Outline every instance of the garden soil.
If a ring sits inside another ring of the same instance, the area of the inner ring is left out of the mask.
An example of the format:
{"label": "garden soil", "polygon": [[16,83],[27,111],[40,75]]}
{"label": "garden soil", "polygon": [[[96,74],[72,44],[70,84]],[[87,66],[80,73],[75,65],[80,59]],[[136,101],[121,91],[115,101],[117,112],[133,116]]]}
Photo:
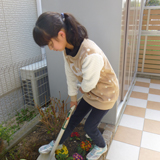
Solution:
{"label": "garden soil", "polygon": [[[42,145],[47,144],[52,140],[56,140],[56,139],[58,135],[54,135],[54,130],[52,133],[48,133],[43,124],[41,124],[37,126],[36,130],[31,133],[25,138],[17,145],[14,147],[8,152],[7,151],[6,158],[9,160],[18,160],[22,159],[31,160],[35,160],[37,159],[39,155],[38,150]],[[74,132],[78,132],[80,136],[80,140],[70,140],[70,136],[65,142],[64,145],[66,145],[69,152],[69,156],[73,156],[73,154],[77,152],[77,148],[81,141],[85,141],[86,139],[85,134],[86,136],[86,134],[83,128],[84,128],[84,125],[80,124],[74,129],[73,133]],[[102,128],[101,130],[100,128],[101,133],[103,132]],[[86,159],[85,156],[83,158],[84,160]],[[94,145],[92,141],[91,143]]]}

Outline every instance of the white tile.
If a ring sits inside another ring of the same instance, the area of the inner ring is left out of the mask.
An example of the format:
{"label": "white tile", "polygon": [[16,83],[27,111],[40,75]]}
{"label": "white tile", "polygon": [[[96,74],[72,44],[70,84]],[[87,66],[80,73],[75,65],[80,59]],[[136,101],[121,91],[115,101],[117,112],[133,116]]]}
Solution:
{"label": "white tile", "polygon": [[138,78],[137,76],[136,81],[143,82],[150,83],[150,79],[144,78]]}
{"label": "white tile", "polygon": [[160,102],[160,95],[150,94],[148,94],[148,100],[151,101]]}
{"label": "white tile", "polygon": [[144,118],[142,118],[134,116],[123,114],[122,118],[119,125],[122,126],[131,128],[139,130],[143,130]]}
{"label": "white tile", "polygon": [[148,119],[159,121],[160,121],[160,111],[157,110],[147,109],[146,110],[145,118]]}
{"label": "white tile", "polygon": [[158,84],[150,83],[150,86],[148,87],[156,89],[160,89],[160,84]]}
{"label": "white tile", "polygon": [[149,88],[146,87],[134,86],[133,91],[145,93],[149,93]]}
{"label": "white tile", "polygon": [[138,107],[146,108],[147,104],[147,100],[146,100],[135,98],[130,97],[127,103],[129,105],[135,106]]}
{"label": "white tile", "polygon": [[160,152],[160,135],[147,132],[143,132],[142,136],[141,147],[149,149]]}
{"label": "white tile", "polygon": [[138,160],[139,152],[140,148],[139,147],[128,144],[113,140],[112,142],[106,158],[110,160]]}

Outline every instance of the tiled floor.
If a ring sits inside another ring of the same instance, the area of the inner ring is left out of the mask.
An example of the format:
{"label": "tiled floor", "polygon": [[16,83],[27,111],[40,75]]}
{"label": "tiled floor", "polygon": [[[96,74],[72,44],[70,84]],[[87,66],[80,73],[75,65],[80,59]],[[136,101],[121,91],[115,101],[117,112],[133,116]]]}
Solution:
{"label": "tiled floor", "polygon": [[160,80],[156,80],[143,78],[137,78],[134,88],[129,99],[125,110],[117,130],[109,150],[106,158],[109,160],[160,160]]}

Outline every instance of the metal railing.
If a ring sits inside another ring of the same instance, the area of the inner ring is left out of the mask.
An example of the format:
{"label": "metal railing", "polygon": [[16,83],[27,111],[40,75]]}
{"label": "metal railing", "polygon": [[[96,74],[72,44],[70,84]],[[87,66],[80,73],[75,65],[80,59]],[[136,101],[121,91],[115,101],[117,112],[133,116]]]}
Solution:
{"label": "metal railing", "polygon": [[144,7],[143,18],[141,36],[139,52],[138,71],[137,73],[139,74],[150,75],[160,76],[160,6],[155,6],[157,7]]}

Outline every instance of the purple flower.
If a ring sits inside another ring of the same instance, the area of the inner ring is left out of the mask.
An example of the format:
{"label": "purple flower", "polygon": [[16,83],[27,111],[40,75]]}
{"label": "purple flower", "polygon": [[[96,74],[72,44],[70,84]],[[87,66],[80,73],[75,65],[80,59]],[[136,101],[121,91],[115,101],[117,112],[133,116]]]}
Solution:
{"label": "purple flower", "polygon": [[77,160],[83,160],[83,157],[77,153],[76,152],[73,156],[74,159]]}

